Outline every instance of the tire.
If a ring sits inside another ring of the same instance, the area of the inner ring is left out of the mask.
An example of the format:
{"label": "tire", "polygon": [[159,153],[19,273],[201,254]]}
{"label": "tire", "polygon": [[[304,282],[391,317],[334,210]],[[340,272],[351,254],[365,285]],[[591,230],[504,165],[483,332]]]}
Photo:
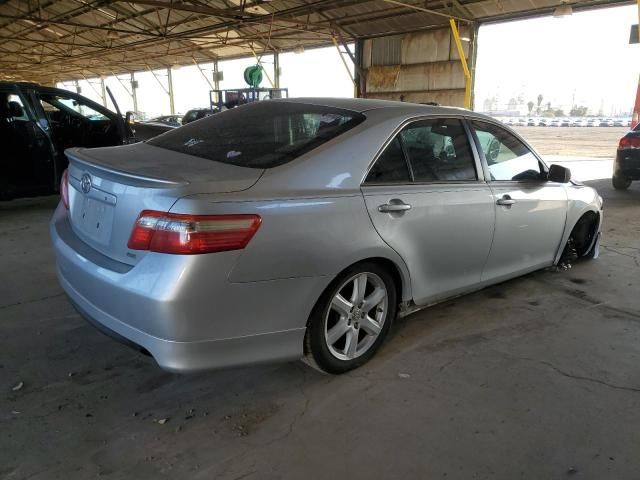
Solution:
{"label": "tire", "polygon": [[613,176],[612,179],[612,184],[615,190],[624,190],[628,189],[632,182],[632,180],[626,177]]}
{"label": "tire", "polygon": [[576,224],[573,229],[561,256],[560,264],[571,264],[580,258],[588,259],[592,259],[595,253],[594,246],[594,242],[595,236],[599,234],[597,230],[598,224],[598,218],[595,213],[589,212],[581,217]]}
{"label": "tire", "polygon": [[[373,356],[383,343],[387,336],[397,312],[397,296],[394,278],[388,270],[373,262],[364,262],[351,266],[336,278],[321,296],[310,315],[305,342],[308,360],[320,369],[330,374],[341,374],[361,366]],[[360,287],[364,284],[364,296]]]}

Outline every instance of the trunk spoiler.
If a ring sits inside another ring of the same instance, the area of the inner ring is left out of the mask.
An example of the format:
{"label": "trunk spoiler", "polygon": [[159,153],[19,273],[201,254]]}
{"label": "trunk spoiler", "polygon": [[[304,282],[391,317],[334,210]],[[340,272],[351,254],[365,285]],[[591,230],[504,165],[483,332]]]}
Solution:
{"label": "trunk spoiler", "polygon": [[[111,180],[122,182],[122,180],[133,182],[132,185],[142,187],[155,187],[188,185],[189,181],[175,181],[168,179],[143,175],[125,171],[102,164],[97,160],[86,154],[84,148],[71,148],[64,151],[71,164],[72,163],[78,164],[83,167],[98,173],[98,175],[102,175]],[[124,147],[115,147],[119,149]]]}

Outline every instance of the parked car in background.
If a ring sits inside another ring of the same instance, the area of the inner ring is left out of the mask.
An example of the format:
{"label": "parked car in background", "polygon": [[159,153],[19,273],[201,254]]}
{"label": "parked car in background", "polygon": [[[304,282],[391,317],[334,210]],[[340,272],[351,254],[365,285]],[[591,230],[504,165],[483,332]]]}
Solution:
{"label": "parked car in background", "polygon": [[571,120],[567,118],[565,118],[560,121],[560,126],[563,127],[567,127],[571,126]]}
{"label": "parked car in background", "polygon": [[586,125],[588,127],[592,127],[597,126],[598,121],[597,123],[596,119],[591,118],[587,120]]}
{"label": "parked car in background", "polygon": [[543,127],[547,127],[548,125],[548,120],[544,118],[540,118],[538,122],[538,126]]}
{"label": "parked car in background", "polygon": [[614,161],[614,170],[612,178],[612,184],[615,189],[622,190],[629,188],[632,182],[636,180],[640,180],[640,123],[635,128],[626,134],[619,142],[616,157]]}
{"label": "parked car in background", "polygon": [[174,127],[178,127],[182,125],[182,115],[164,115],[162,116],[156,117],[149,120],[147,122],[155,123],[159,123],[167,125]]}
{"label": "parked car in background", "polygon": [[382,345],[399,311],[405,312],[552,265],[564,258],[596,254],[603,201],[592,188],[570,181],[570,171],[558,165],[550,166],[518,135],[490,117],[464,110],[367,99],[313,99],[260,101],[228,110],[144,142],[117,148],[68,149],[70,164],[59,205],[50,224],[60,283],[79,312],[99,328],[151,354],[162,368],[178,372],[299,358],[305,355],[326,372],[342,373],[364,364]]}
{"label": "parked car in background", "polygon": [[602,119],[601,121],[600,119],[599,126],[602,127],[612,127],[613,125],[613,121],[609,119]]}
{"label": "parked car in background", "polygon": [[536,120],[532,118],[529,118],[527,121],[527,126],[536,126],[537,124]]}
{"label": "parked car in background", "polygon": [[186,112],[182,119],[182,124],[185,125],[189,123],[212,115],[217,112],[217,110],[213,110],[209,108],[195,108],[197,109],[192,109]]}
{"label": "parked car in background", "polygon": [[549,126],[554,127],[559,127],[561,125],[561,121],[558,119],[552,119],[549,124]]}
{"label": "parked car in background", "polygon": [[571,127],[582,127],[587,125],[583,119],[573,119],[571,122]]}
{"label": "parked car in background", "polygon": [[622,119],[614,119],[612,123],[612,126],[615,127],[623,127],[627,126],[625,121]]}
{"label": "parked car in background", "polygon": [[179,127],[181,125],[173,125],[166,123],[158,122],[153,119],[150,120],[130,121],[129,125],[133,132],[135,137],[135,141],[143,141]]}
{"label": "parked car in background", "polygon": [[0,82],[0,143],[3,147],[3,171],[0,177],[0,200],[7,200],[21,197],[51,194],[58,191],[61,175],[68,163],[64,150],[71,147],[103,147],[143,141],[166,131],[171,127],[159,124],[133,123],[133,112],[128,112],[124,119],[113,98],[111,99],[117,111],[113,111],[75,92],[23,82]]}
{"label": "parked car in background", "polygon": [[61,89],[20,82],[0,82],[0,144],[2,148],[2,174],[0,178],[0,199],[4,200],[26,196],[49,194],[57,191],[62,174],[68,163],[63,151],[70,147],[100,147],[130,143],[136,140],[134,132],[121,115],[79,94]]}

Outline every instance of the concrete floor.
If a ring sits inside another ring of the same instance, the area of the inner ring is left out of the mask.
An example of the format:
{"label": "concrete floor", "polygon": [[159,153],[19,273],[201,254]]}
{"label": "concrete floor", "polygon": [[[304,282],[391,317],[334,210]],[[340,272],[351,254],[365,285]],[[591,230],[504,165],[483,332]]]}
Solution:
{"label": "concrete floor", "polygon": [[[56,281],[46,225],[57,199],[24,200],[0,206],[0,479],[174,478],[189,479],[311,479],[364,478],[387,479],[560,479],[568,476],[587,479],[640,479],[640,221],[640,184],[634,184],[628,192],[613,192],[609,180],[592,182],[605,198],[604,246],[599,260],[579,263],[566,272],[541,271],[429,309],[398,322],[391,338],[373,361],[351,374],[333,378],[319,373],[299,362],[178,377],[159,370],[153,361],[99,334],[72,310]],[[22,389],[11,390],[20,381]]]}

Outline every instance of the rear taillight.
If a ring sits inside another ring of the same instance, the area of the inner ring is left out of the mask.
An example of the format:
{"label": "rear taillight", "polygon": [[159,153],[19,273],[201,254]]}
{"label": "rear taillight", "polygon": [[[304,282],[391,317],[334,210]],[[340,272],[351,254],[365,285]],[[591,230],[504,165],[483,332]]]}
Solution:
{"label": "rear taillight", "polygon": [[636,137],[636,136],[629,137],[625,136],[620,140],[618,149],[621,149],[640,148],[640,137]]}
{"label": "rear taillight", "polygon": [[69,202],[68,179],[68,170],[65,169],[61,177],[60,190],[61,199],[66,209],[69,209]]}
{"label": "rear taillight", "polygon": [[128,248],[136,250],[145,250],[173,254],[198,254],[244,249],[258,229],[261,223],[261,218],[257,215],[191,215],[166,213],[155,211],[145,210],[138,216],[128,243]]}

